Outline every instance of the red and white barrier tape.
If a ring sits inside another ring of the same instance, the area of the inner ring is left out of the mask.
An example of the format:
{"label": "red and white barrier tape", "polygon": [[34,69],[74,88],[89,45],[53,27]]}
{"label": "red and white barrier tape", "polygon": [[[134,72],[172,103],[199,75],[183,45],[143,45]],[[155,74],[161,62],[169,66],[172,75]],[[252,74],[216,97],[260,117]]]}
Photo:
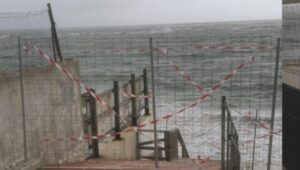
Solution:
{"label": "red and white barrier tape", "polygon": [[[246,117],[251,121],[252,121],[257,124],[261,127],[267,130],[271,130],[267,123],[264,122],[253,118],[249,115],[249,116]],[[273,131],[278,131],[276,130],[275,130]]]}
{"label": "red and white barrier tape", "polygon": [[209,157],[204,157],[202,158],[201,156],[197,156],[199,157],[192,159],[193,162],[198,165],[202,165],[207,163],[211,161],[211,158]]}
{"label": "red and white barrier tape", "polygon": [[[209,96],[216,91],[221,88],[221,87],[225,82],[231,78],[248,62],[253,62],[255,61],[255,57],[251,56],[241,62],[238,66],[227,75],[218,83],[216,84],[208,91],[197,100],[193,102],[192,102],[186,107],[184,107],[178,110],[174,113],[168,113],[158,119],[150,121],[140,124],[136,127],[132,127],[132,126],[128,124],[126,120],[122,120],[127,124],[129,128],[123,132],[125,133],[129,132],[133,130],[137,131],[138,129],[142,129],[148,125],[156,123],[163,120],[167,120],[174,116],[176,114],[177,114],[181,113],[190,108],[196,107],[195,106],[199,103],[200,103],[204,102],[207,98]],[[29,49],[33,47],[36,51],[39,56],[42,57],[46,58],[50,64],[56,67],[64,75],[68,75],[73,81],[73,82],[81,87],[93,97],[95,98],[96,102],[105,107],[106,109],[111,111],[116,114],[111,106],[106,103],[103,99],[95,94],[91,89],[91,88],[83,84],[77,77],[72,74],[66,69],[62,67],[51,58],[41,49],[34,45],[30,47],[25,44],[24,48],[23,48],[25,52],[31,50]],[[100,139],[112,137],[117,135],[117,133],[114,133],[110,134],[100,134],[96,136],[87,136],[80,138],[75,137],[63,138],[48,138],[47,141],[66,141],[64,140],[72,141],[89,140],[96,139]],[[33,43],[29,43],[27,44],[31,44]]]}
{"label": "red and white barrier tape", "polygon": [[273,133],[264,135],[257,137],[254,139],[245,141],[240,144],[242,146],[248,143],[250,143],[254,141],[255,140],[263,139],[269,137],[269,136],[278,134],[282,132],[282,130],[276,130],[278,131],[273,131]]}
{"label": "red and white barrier tape", "polygon": [[[41,49],[34,45],[30,42],[26,42],[24,46],[23,47],[24,52],[28,52],[26,53],[32,52],[32,49],[36,49],[35,50],[38,56],[45,58],[49,63],[51,65],[55,66],[62,74],[63,75],[68,75],[73,81],[73,82],[81,87],[95,99],[97,103],[106,108],[106,109],[119,116],[124,123],[126,124],[128,129],[124,133],[131,131],[138,131],[137,127],[133,127],[124,119],[116,113],[110,105],[105,102],[102,98],[98,96],[93,92],[91,88],[83,84],[76,76],[71,73],[65,68],[61,66],[56,62]],[[44,140],[48,142],[55,141],[79,141],[97,139],[110,138],[122,133],[122,132],[118,133],[104,134],[99,134],[96,136],[73,137],[61,138],[47,138]]]}
{"label": "red and white barrier tape", "polygon": [[206,45],[196,45],[192,47],[195,47],[193,48],[200,49],[211,49],[228,50],[232,50],[236,51],[237,50],[243,51],[256,50],[269,50],[274,48],[270,46],[264,46],[260,45],[254,46],[222,46]]}
{"label": "red and white barrier tape", "polygon": [[[256,59],[252,56],[251,56],[247,59],[245,60],[241,63],[227,75],[218,83],[213,86],[212,87],[206,94],[202,95],[199,99],[195,101],[190,103],[187,107],[184,107],[178,110],[174,113],[168,113],[163,116],[162,117],[155,120],[147,121],[138,125],[137,127],[131,127],[124,131],[123,133],[125,133],[129,132],[133,130],[138,131],[138,129],[141,129],[149,125],[160,122],[161,121],[167,120],[171,118],[176,114],[177,114],[181,113],[190,108],[196,107],[195,106],[199,103],[200,103],[204,102],[207,98],[209,96],[214,92],[218,90],[223,84],[235,75],[238,71],[238,70],[242,68],[247,61],[251,61],[254,62],[255,60]],[[115,133],[111,134],[100,134],[96,136],[87,137],[81,138],[76,138],[72,137],[68,138],[61,138],[61,140],[65,140],[64,139],[72,141],[81,140],[85,140],[100,139],[112,137],[118,135]],[[53,138],[55,139],[59,141],[59,138]],[[48,141],[52,141],[54,140],[50,140]],[[122,133],[117,133],[120,134]]]}
{"label": "red and white barrier tape", "polygon": [[147,98],[151,99],[152,95],[153,94],[145,95],[140,94],[142,95],[137,95],[124,91],[122,92],[124,93],[122,93],[124,97],[131,98]]}
{"label": "red and white barrier tape", "polygon": [[34,48],[38,56],[45,58],[49,63],[51,65],[56,67],[61,73],[61,74],[65,76],[66,75],[73,80],[73,82],[79,86],[92,96],[96,101],[99,104],[108,110],[117,115],[118,115],[123,122],[124,123],[130,127],[131,127],[127,121],[120,116],[114,111],[112,106],[111,106],[107,103],[99,96],[98,96],[93,92],[91,88],[81,82],[80,79],[68,71],[69,70],[59,65],[54,59],[49,56],[40,48],[39,48],[31,43],[32,42],[26,42],[24,46],[23,45],[23,50],[26,52],[32,51]]}
{"label": "red and white barrier tape", "polygon": [[209,90],[198,99],[197,100],[192,102],[185,107],[182,108],[178,110],[173,113],[168,113],[156,120],[154,120],[140,124],[139,123],[138,128],[142,128],[150,124],[152,124],[156,123],[160,121],[167,120],[174,116],[176,114],[182,113],[188,109],[195,107],[198,104],[204,102],[207,98],[209,96],[216,91],[220,89],[222,85],[236,74],[247,62],[251,62],[251,63],[255,61],[255,57],[251,56],[246,59],[243,60],[242,63],[241,63],[227,75],[218,83],[212,86],[213,87]]}
{"label": "red and white barrier tape", "polygon": [[[192,45],[191,48],[197,50],[223,50],[228,51],[226,50],[235,51],[239,51],[241,52],[246,51],[263,50],[270,50],[274,48],[271,46],[258,45],[244,46],[238,46],[220,45],[204,45],[198,44],[200,45]],[[104,51],[108,51],[107,52],[120,54],[121,53],[133,53],[131,52],[138,53],[145,53],[150,52],[150,49],[148,48],[131,48],[121,49],[117,49],[113,48],[115,49],[104,49]],[[172,48],[166,48],[171,51],[174,49]],[[155,51],[159,50],[156,48],[152,50]]]}
{"label": "red and white barrier tape", "polygon": [[182,76],[183,79],[191,84],[197,88],[202,94],[205,93],[206,93],[203,87],[199,84],[194,81],[191,76],[190,76],[186,73],[180,70],[179,66],[176,64],[171,60],[170,59],[167,53],[167,48],[165,48],[157,50],[165,57],[168,62],[169,62],[170,66],[172,66],[178,75]]}

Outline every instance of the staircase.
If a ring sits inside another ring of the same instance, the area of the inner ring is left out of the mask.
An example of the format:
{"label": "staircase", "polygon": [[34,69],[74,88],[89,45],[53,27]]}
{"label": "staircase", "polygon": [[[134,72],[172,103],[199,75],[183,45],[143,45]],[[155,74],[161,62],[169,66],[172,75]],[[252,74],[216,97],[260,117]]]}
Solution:
{"label": "staircase", "polygon": [[[180,131],[177,129],[173,129],[175,130],[165,131],[159,130],[157,131],[158,135],[158,146],[158,156],[159,160],[163,160],[170,161],[173,159],[178,159],[179,157],[179,145],[181,148],[181,158],[189,158],[189,155]],[[138,147],[138,151],[137,156],[138,154],[138,159],[155,159],[155,149],[153,140],[149,141],[147,141],[139,142]],[[140,130],[141,133],[152,133],[152,137],[154,132],[153,130],[152,130]],[[143,154],[146,151],[148,153],[147,155]]]}

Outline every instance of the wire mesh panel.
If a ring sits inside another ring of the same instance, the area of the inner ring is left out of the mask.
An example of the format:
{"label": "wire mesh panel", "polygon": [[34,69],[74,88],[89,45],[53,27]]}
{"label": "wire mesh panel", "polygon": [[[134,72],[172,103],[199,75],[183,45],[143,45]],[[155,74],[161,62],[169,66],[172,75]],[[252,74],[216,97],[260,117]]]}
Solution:
{"label": "wire mesh panel", "polygon": [[[269,124],[271,115],[273,81],[274,77],[276,39],[280,32],[267,33],[260,30],[255,30],[262,33],[238,33],[232,32],[227,35],[213,33],[203,36],[192,36],[188,35],[180,36],[171,34],[159,36],[153,36],[153,48],[155,63],[155,79],[158,117],[162,118],[170,113],[175,113],[172,118],[160,121],[158,125],[160,130],[166,130],[174,128],[179,128],[182,134],[190,155],[195,158],[199,157],[220,160],[220,99],[222,95],[228,96],[228,102],[233,113],[233,118],[240,136],[242,168],[251,168],[252,156],[252,144],[254,127],[254,114],[258,109],[261,125],[257,137],[257,147],[255,155],[256,167],[265,167],[267,162]],[[61,43],[66,57],[71,58],[75,56],[80,62],[80,73],[83,81],[99,91],[110,88],[113,80],[126,81],[131,73],[138,73],[144,68],[150,68],[149,45],[149,38],[144,34],[135,36],[119,33],[109,38],[101,32],[81,29],[80,31],[73,30],[65,31],[62,36]],[[279,167],[281,151],[280,132],[274,136],[276,142],[273,148],[274,166]],[[276,113],[276,129],[280,131],[281,123],[280,97],[278,97],[278,109]],[[195,101],[205,96],[205,92],[211,89],[215,89],[203,102],[199,102],[196,106],[188,107]],[[248,61],[250,57],[255,57],[255,61]],[[230,76],[233,71],[234,75]],[[197,85],[201,85],[202,89]]]}
{"label": "wire mesh panel", "polygon": [[[222,95],[228,96],[228,102],[233,112],[233,117],[240,135],[242,160],[242,167],[248,167],[247,163],[252,161],[252,143],[245,142],[254,138],[253,137],[254,122],[250,120],[254,117],[255,110],[259,110],[259,119],[267,124],[270,120],[271,114],[273,81],[274,77],[275,56],[274,49],[276,45],[274,38],[267,38],[262,35],[236,35],[224,36],[212,35],[210,36],[202,36],[190,38],[162,38],[154,39],[154,50],[165,48],[166,54],[158,50],[156,53],[156,70],[155,68],[157,89],[156,94],[159,102],[158,112],[161,116],[167,113],[176,113],[173,118],[163,123],[159,124],[160,128],[167,129],[176,127],[180,127],[189,150],[194,157],[198,155],[204,157],[220,160],[220,99]],[[250,56],[255,56],[255,62],[245,63],[242,68],[237,71],[236,74],[226,81],[221,83],[222,87],[221,90],[213,92],[206,100],[193,107],[191,103],[205,96],[205,92],[218,87],[218,83],[226,78],[236,68]],[[261,150],[257,149],[256,157],[257,165],[260,163],[266,165],[268,138],[257,141]],[[277,110],[277,117],[276,128],[280,130],[280,110]],[[259,134],[260,136],[268,134],[268,129],[261,128]],[[276,142],[276,153],[281,154],[281,144]],[[277,156],[277,162],[282,161]],[[204,90],[199,89],[200,84]],[[280,142],[280,138],[275,141]],[[191,82],[191,77],[194,82]]]}
{"label": "wire mesh panel", "polygon": [[[26,136],[29,135],[29,131],[24,132],[26,127],[24,113],[26,104],[24,100],[24,92],[28,88],[23,86],[24,82],[28,83],[27,78],[24,78],[21,69],[27,69],[34,64],[39,63],[40,59],[32,59],[30,63],[25,61],[26,64],[22,64],[22,46],[23,42],[18,40],[18,36],[26,37],[29,38],[46,37],[50,35],[50,24],[48,21],[48,14],[47,10],[37,10],[39,11],[16,12],[4,12],[0,13],[0,61],[1,87],[2,85],[1,95],[2,99],[0,103],[1,105],[1,120],[7,123],[0,122],[4,125],[1,132],[1,141],[3,141],[3,145],[1,145],[1,159],[0,168],[4,169],[13,167],[17,164],[27,159],[36,157],[36,152],[40,146],[37,145],[36,151],[28,153]],[[41,44],[44,44],[44,48],[51,46],[44,39]]]}
{"label": "wire mesh panel", "polygon": [[[0,110],[1,121],[4,121],[1,133],[1,140],[4,142],[1,146],[1,154],[0,169],[15,169],[20,166],[34,162],[45,163],[60,163],[66,161],[77,161],[84,160],[83,147],[82,142],[77,143],[71,142],[73,140],[61,140],[74,136],[79,137],[83,136],[82,128],[81,99],[81,92],[78,86],[74,85],[72,80],[62,75],[60,71],[50,65],[52,57],[46,58],[40,55],[43,50],[45,55],[52,56],[52,44],[49,17],[47,9],[37,11],[2,13],[0,15],[0,63],[1,87],[1,112]],[[78,62],[74,61],[67,61],[60,64],[75,75],[78,75]],[[60,142],[56,143],[47,143],[53,137],[61,137]]]}
{"label": "wire mesh panel", "polygon": [[[264,26],[269,29],[262,29],[253,23],[231,24],[171,26],[167,28],[155,27],[148,27],[113,29],[98,28],[92,29],[62,29],[60,40],[63,54],[66,61],[61,63],[54,62],[52,56],[51,38],[42,34],[24,34],[21,44],[31,43],[31,50],[22,52],[24,71],[24,85],[25,111],[30,112],[25,119],[29,122],[26,126],[28,137],[29,157],[36,158],[42,158],[48,163],[60,163],[66,161],[74,161],[85,159],[83,143],[99,138],[114,137],[119,134],[103,127],[101,133],[93,137],[89,136],[83,136],[83,125],[81,95],[87,91],[96,100],[98,109],[104,112],[108,110],[110,115],[99,121],[103,124],[116,126],[109,117],[116,114],[113,103],[114,97],[110,96],[101,98],[102,91],[111,90],[114,80],[119,81],[120,86],[128,82],[132,73],[138,77],[146,68],[150,74],[150,50],[154,53],[154,79],[156,88],[155,95],[157,99],[158,126],[160,130],[179,129],[190,157],[212,160],[220,160],[221,132],[220,128],[221,114],[221,96],[227,96],[232,113],[233,120],[240,136],[240,147],[242,168],[249,168],[252,160],[252,146],[254,122],[254,112],[258,111],[261,125],[258,131],[255,157],[256,167],[265,167],[267,158],[268,134],[271,114],[273,79],[274,75],[276,38],[279,32],[272,22],[266,22]],[[20,61],[11,57],[18,53],[18,46],[9,44],[7,37],[4,37],[1,55],[1,66],[4,70],[13,69]],[[111,156],[118,155],[127,155],[120,152],[120,148],[111,141],[100,140],[100,154],[106,152]],[[276,139],[273,149],[274,153],[273,163],[281,162],[281,156],[280,132],[273,135]],[[122,146],[126,146],[125,150],[134,151],[136,146],[131,146],[136,140],[126,141]],[[280,129],[281,110],[277,110],[276,129]],[[42,148],[35,147],[42,139],[46,139],[45,150],[45,155]],[[149,35],[153,36],[153,50],[149,46]],[[122,116],[128,127],[134,123]],[[139,104],[144,99],[136,96]],[[125,110],[127,117],[132,110]],[[127,133],[134,136],[129,139],[135,139],[135,133]],[[143,125],[139,124],[138,129],[144,129]],[[27,29],[32,29],[27,25],[23,25]],[[91,92],[92,87],[97,93]],[[242,25],[248,29],[239,28]],[[121,97],[125,98],[122,92]]]}

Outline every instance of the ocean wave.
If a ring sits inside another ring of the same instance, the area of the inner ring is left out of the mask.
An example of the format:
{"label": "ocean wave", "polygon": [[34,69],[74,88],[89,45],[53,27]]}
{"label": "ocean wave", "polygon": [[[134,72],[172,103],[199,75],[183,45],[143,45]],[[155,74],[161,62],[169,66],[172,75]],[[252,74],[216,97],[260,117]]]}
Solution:
{"label": "ocean wave", "polygon": [[161,27],[163,28],[155,29],[151,30],[150,32],[151,34],[164,33],[171,33],[175,31],[171,28],[169,27]]}
{"label": "ocean wave", "polygon": [[10,37],[12,35],[0,35],[0,39],[6,39]]}

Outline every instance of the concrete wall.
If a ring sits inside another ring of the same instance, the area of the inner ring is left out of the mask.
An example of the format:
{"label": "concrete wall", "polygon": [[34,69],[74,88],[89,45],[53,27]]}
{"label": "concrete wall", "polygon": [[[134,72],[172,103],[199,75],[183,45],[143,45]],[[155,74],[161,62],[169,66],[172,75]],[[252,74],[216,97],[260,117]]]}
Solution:
{"label": "concrete wall", "polygon": [[282,50],[281,55],[284,62],[285,63],[290,63],[294,64],[296,63],[300,64],[300,11],[300,0],[298,0],[299,3],[283,5],[282,10]]}
{"label": "concrete wall", "polygon": [[[79,161],[84,159],[84,148],[82,142],[57,142],[43,143],[43,139],[50,137],[67,137],[72,136],[79,137],[83,136],[83,129],[81,107],[81,96],[79,87],[75,85],[67,76],[62,76],[60,72],[55,68],[51,66],[43,66],[41,67],[33,67],[24,70],[24,91],[26,122],[26,130],[28,154],[29,160],[40,160],[44,163],[58,163]],[[0,162],[0,169],[4,169],[7,167],[12,167],[17,163],[24,159],[24,147],[22,121],[21,106],[20,89],[19,72],[14,73],[0,73]],[[78,61],[68,60],[60,63],[74,74],[78,76],[79,65]]]}
{"label": "concrete wall", "polygon": [[99,145],[100,149],[100,153],[103,159],[112,160],[136,160],[137,158],[137,132],[133,131],[130,132],[128,132],[121,135],[122,139],[120,140],[113,140],[109,142],[105,143],[102,143]]}
{"label": "concrete wall", "polygon": [[283,83],[284,83],[290,86],[300,90],[300,65],[284,65],[283,68]]}

